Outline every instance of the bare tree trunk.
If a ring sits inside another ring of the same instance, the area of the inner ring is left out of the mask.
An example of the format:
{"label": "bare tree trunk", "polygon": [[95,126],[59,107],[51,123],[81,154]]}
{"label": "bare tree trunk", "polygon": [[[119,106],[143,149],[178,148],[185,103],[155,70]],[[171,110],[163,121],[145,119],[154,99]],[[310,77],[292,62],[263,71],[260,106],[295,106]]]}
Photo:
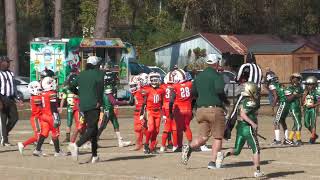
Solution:
{"label": "bare tree trunk", "polygon": [[186,25],[189,11],[189,3],[188,3],[185,10],[182,24],[181,28],[181,32],[184,32],[185,30]]}
{"label": "bare tree trunk", "polygon": [[57,38],[61,38],[61,8],[62,0],[55,0],[55,11],[54,26],[54,37]]}
{"label": "bare tree trunk", "polygon": [[105,37],[106,32],[109,31],[109,22],[110,0],[99,0],[98,7],[98,9],[96,19],[96,23],[95,27],[94,36],[96,38],[101,38]]}
{"label": "bare tree trunk", "polygon": [[16,20],[16,1],[14,0],[5,0],[5,14],[6,30],[7,50],[7,56],[11,59],[13,60],[11,64],[11,68],[13,72],[17,75],[18,75],[18,52],[17,39]]}

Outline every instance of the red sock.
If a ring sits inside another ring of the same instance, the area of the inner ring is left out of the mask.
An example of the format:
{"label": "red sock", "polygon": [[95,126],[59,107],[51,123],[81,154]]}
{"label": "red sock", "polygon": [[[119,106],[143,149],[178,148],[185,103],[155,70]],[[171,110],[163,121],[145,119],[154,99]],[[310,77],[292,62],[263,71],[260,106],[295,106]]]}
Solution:
{"label": "red sock", "polygon": [[151,131],[150,133],[147,129],[145,132],[146,139],[145,137],[145,144],[149,144],[149,143],[151,136]]}
{"label": "red sock", "polygon": [[30,144],[36,142],[37,142],[38,138],[33,136],[34,137],[31,137],[27,140],[24,142],[23,143],[24,148],[25,147]]}
{"label": "red sock", "polygon": [[177,131],[173,130],[175,131],[172,131],[173,145],[173,146],[177,147],[178,146],[178,142]]}
{"label": "red sock", "polygon": [[188,141],[191,142],[192,140],[192,132],[190,128],[191,127],[187,127],[185,131],[185,134]]}
{"label": "red sock", "polygon": [[164,146],[166,146],[166,141],[168,136],[168,132],[163,132],[162,137],[162,141],[161,145]]}

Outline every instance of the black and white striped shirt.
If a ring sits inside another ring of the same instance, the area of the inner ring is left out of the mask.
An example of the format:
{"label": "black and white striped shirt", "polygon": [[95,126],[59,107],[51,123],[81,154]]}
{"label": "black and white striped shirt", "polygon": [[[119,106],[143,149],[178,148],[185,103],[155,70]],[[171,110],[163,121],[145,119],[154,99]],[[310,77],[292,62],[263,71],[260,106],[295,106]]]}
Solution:
{"label": "black and white striped shirt", "polygon": [[14,76],[13,72],[12,72],[8,70],[6,71],[0,71],[0,93],[1,95],[11,97],[15,95],[15,91]]}
{"label": "black and white striped shirt", "polygon": [[240,80],[242,75],[244,71],[244,69],[249,69],[249,76],[247,80],[248,82],[252,82],[258,85],[258,87],[261,87],[262,80],[263,78],[263,74],[261,69],[259,65],[252,63],[248,63],[241,65],[241,66],[237,74],[236,80],[238,81]]}

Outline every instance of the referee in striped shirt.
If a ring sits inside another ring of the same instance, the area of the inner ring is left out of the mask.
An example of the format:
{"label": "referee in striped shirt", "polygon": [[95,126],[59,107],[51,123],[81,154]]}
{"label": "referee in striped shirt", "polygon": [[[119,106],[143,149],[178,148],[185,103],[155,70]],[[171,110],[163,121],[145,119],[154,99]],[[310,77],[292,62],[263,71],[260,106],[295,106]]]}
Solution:
{"label": "referee in striped shirt", "polygon": [[[242,65],[241,66],[236,76],[236,80],[240,85],[246,82],[252,82],[258,85],[259,89],[259,94],[261,90],[261,85],[263,77],[263,74],[261,69],[259,65],[256,64],[256,60],[253,54],[251,52],[247,54],[246,63]],[[242,95],[240,95],[237,100],[235,104],[233,106],[232,112],[231,112],[229,117],[227,120],[226,125],[226,129],[224,134],[224,138],[229,140],[231,136],[231,132],[236,122],[238,106],[242,99]],[[259,96],[259,100],[260,101],[260,97]],[[259,105],[260,105],[260,103],[259,101]]]}
{"label": "referee in striped shirt", "polygon": [[0,114],[1,141],[1,145],[4,146],[11,146],[11,145],[8,140],[8,137],[9,133],[13,128],[18,120],[18,113],[17,109],[16,102],[21,102],[17,96],[17,89],[15,84],[14,83],[14,75],[9,69],[11,60],[7,57],[6,56],[2,56],[1,58],[0,56],[0,108],[1,116]]}

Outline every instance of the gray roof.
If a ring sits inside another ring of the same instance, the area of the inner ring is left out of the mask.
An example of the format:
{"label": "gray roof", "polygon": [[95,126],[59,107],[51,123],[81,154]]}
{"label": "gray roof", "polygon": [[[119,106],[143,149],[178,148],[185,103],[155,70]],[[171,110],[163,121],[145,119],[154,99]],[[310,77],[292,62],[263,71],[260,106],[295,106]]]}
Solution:
{"label": "gray roof", "polygon": [[299,49],[304,46],[304,44],[298,43],[283,43],[279,44],[256,44],[249,47],[248,51],[252,52],[256,54],[265,54],[263,53],[270,54],[289,54]]}

